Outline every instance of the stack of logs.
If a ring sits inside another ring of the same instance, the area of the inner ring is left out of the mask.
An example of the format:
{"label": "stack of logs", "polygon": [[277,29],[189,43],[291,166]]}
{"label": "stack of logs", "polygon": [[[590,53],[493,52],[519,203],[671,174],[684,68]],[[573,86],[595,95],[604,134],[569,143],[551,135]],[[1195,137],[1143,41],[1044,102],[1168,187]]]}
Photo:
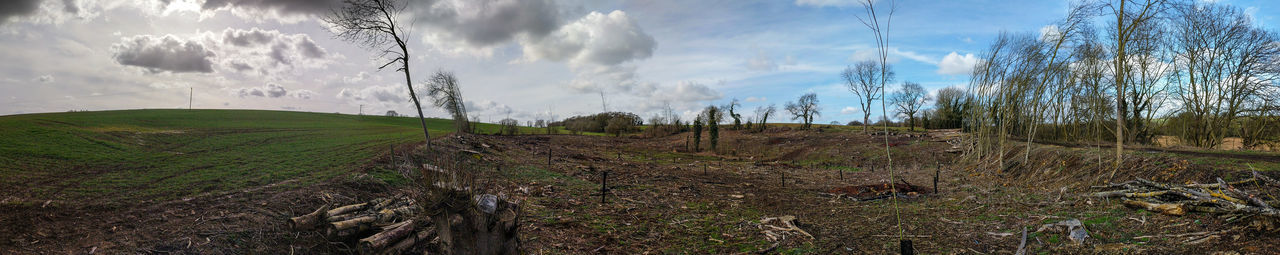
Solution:
{"label": "stack of logs", "polygon": [[414,204],[414,200],[403,197],[394,198],[377,198],[365,203],[352,204],[331,209],[326,205],[308,214],[292,218],[288,221],[295,230],[305,230],[318,229],[330,239],[339,240],[360,237],[357,248],[361,254],[395,254],[435,236],[435,228],[428,226],[430,222],[415,221],[412,217],[422,211],[419,205]]}
{"label": "stack of logs", "polygon": [[[1093,196],[1103,198],[1121,198],[1128,205],[1168,215],[1183,215],[1189,212],[1201,212],[1231,216],[1233,218],[1240,216],[1265,216],[1280,219],[1280,211],[1274,207],[1280,207],[1280,202],[1273,197],[1260,195],[1264,187],[1280,188],[1280,182],[1254,171],[1252,178],[1228,183],[1217,177],[1216,183],[1202,184],[1187,184],[1181,185],[1160,183],[1140,178],[1130,182],[1092,187],[1098,189],[1109,189],[1111,190],[1094,193]],[[1253,190],[1246,190],[1237,187],[1249,188],[1257,187]]]}

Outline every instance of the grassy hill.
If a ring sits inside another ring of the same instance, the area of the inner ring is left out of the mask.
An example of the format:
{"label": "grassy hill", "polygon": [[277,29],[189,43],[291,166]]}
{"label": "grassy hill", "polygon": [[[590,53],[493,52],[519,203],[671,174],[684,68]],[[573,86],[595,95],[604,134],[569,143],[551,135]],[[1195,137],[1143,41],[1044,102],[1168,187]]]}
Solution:
{"label": "grassy hill", "polygon": [[[201,193],[240,189],[299,178],[293,185],[305,185],[351,171],[376,154],[386,152],[392,144],[410,143],[422,140],[419,120],[412,118],[253,110],[169,110],[165,109],[56,113],[0,116],[0,199],[16,196],[28,201],[89,199],[115,201],[172,199]],[[434,137],[454,131],[450,120],[428,119],[428,127]],[[497,129],[497,125],[481,124],[479,128],[487,134]]]}

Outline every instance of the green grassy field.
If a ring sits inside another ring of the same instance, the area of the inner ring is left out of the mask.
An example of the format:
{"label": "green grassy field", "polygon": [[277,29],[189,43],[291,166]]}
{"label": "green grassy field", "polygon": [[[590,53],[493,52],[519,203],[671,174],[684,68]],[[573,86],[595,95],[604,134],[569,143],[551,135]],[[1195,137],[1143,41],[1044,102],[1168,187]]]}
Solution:
{"label": "green grassy field", "polygon": [[[158,200],[178,198],[202,193],[234,190],[299,178],[289,185],[305,185],[353,171],[374,155],[388,151],[391,145],[422,141],[420,123],[414,118],[251,110],[125,110],[114,111],[31,114],[0,117],[0,197],[14,196],[31,199],[125,201]],[[428,119],[428,127],[434,137],[454,131],[450,120]],[[480,124],[480,133],[491,133],[499,129],[496,125]],[[535,131],[525,127],[522,132]]]}

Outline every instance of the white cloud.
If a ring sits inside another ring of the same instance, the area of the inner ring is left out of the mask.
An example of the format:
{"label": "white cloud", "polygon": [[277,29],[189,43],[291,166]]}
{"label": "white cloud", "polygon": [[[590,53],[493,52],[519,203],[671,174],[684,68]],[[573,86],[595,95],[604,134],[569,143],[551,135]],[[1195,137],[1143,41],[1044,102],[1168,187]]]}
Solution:
{"label": "white cloud", "polygon": [[767,101],[767,98],[765,97],[748,97],[744,100],[747,102],[762,102]]}
{"label": "white cloud", "polygon": [[723,98],[723,94],[705,85],[696,82],[682,81],[673,86],[660,86],[654,87],[649,97],[657,101],[680,102],[696,102],[716,100]]}
{"label": "white cloud", "polygon": [[757,71],[772,71],[778,69],[778,64],[767,53],[760,49],[753,47],[753,57],[747,59],[744,64],[748,70]]}
{"label": "white cloud", "polygon": [[[294,23],[318,16],[328,14],[330,10],[340,6],[341,0],[205,0],[199,8],[210,14],[222,10],[228,10],[235,16],[245,19],[260,22],[270,19],[285,23]],[[164,10],[170,6],[180,4],[180,1],[161,0],[160,4],[166,6]]]}
{"label": "white cloud", "polygon": [[960,55],[954,51],[945,56],[938,65],[937,73],[947,75],[967,75],[971,73],[974,67],[980,60],[975,55],[971,54]]}
{"label": "white cloud", "polygon": [[404,85],[390,84],[387,85],[366,87],[361,89],[354,89],[344,88],[337,94],[336,98],[351,101],[373,102],[394,103],[401,103],[409,101],[408,91]]}
{"label": "white cloud", "polygon": [[374,76],[369,73],[364,71],[360,71],[354,76],[347,76],[342,78],[344,83],[349,84],[356,84],[367,80],[376,81],[380,81],[382,80],[381,76]]}
{"label": "white cloud", "polygon": [[1055,41],[1061,34],[1059,28],[1055,25],[1050,25],[1043,26],[1039,30],[1039,39],[1042,41]]}
{"label": "white cloud", "polygon": [[[890,63],[895,63],[900,62],[902,58],[904,58],[920,62],[936,65],[939,64],[937,60],[931,57],[911,51],[903,51],[896,47],[890,47],[888,51],[889,56],[886,60]],[[865,48],[856,50],[850,57],[849,60],[854,61],[879,60],[879,51],[875,48]]]}
{"label": "white cloud", "polygon": [[752,46],[751,49],[753,56],[745,60],[743,64],[748,70],[757,71],[772,71],[777,70],[781,66],[793,66],[797,64],[795,57],[791,55],[786,55],[780,64],[773,56],[764,50],[757,47]]}
{"label": "white cloud", "polygon": [[841,115],[849,115],[854,114],[860,112],[859,110],[855,108],[850,106],[845,106],[840,112]]}
{"label": "white cloud", "polygon": [[304,89],[299,89],[290,94],[292,95],[290,96],[301,99],[311,99],[316,93],[312,91]]}

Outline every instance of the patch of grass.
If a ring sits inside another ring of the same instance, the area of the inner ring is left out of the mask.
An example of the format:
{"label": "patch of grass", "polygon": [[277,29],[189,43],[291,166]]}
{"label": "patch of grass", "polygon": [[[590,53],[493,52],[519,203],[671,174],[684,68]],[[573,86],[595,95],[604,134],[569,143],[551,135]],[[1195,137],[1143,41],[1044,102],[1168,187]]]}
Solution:
{"label": "patch of grass", "polygon": [[557,185],[557,187],[565,187],[575,189],[592,189],[596,184],[547,170],[539,167],[531,166],[521,166],[512,171],[507,173],[509,177],[518,180],[524,180],[542,183],[558,183],[563,185]]}
{"label": "patch of grass", "polygon": [[[371,158],[387,151],[391,145],[416,142],[423,140],[420,122],[415,118],[252,110],[197,110],[154,109],[140,110],[52,113],[0,116],[0,187],[9,190],[30,190],[30,196],[36,199],[55,199],[127,201],[172,199],[207,192],[220,192],[298,179],[298,185],[306,185],[350,173]],[[453,132],[451,120],[429,119],[426,125],[433,137]],[[391,183],[402,183],[390,172],[375,171],[370,174]],[[477,127],[484,133],[499,130],[497,125],[481,124]],[[30,182],[39,182],[45,185],[31,187]]]}
{"label": "patch of grass", "polygon": [[398,172],[394,170],[381,167],[379,167],[367,172],[372,177],[381,180],[389,185],[398,187],[406,185],[410,183],[410,180],[405,178]]}

